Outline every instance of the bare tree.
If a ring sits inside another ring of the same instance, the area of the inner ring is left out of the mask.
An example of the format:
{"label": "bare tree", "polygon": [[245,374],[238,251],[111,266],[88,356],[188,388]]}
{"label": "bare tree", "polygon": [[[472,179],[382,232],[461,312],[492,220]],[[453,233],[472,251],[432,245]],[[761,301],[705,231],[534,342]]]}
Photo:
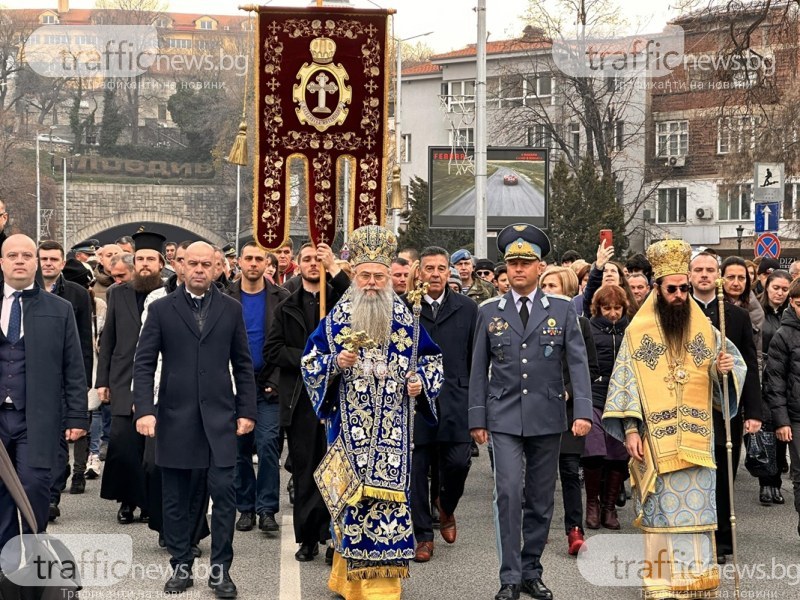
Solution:
{"label": "bare tree", "polygon": [[[164,0],[96,0],[96,8],[103,12],[95,18],[106,24],[129,25],[153,25],[159,17],[163,16],[168,7],[168,3]],[[135,77],[126,78],[126,83],[124,87],[126,100],[126,111],[131,128],[131,145],[137,145],[139,141],[139,116],[143,92],[141,84],[144,75],[139,75]]]}
{"label": "bare tree", "polygon": [[647,117],[646,84],[636,73],[625,71],[613,77],[599,75],[587,76],[580,67],[573,72],[560,68],[566,61],[581,66],[586,59],[582,52],[593,44],[602,44],[613,50],[633,50],[624,46],[631,41],[613,39],[610,32],[623,29],[626,25],[619,18],[620,10],[608,0],[560,0],[548,3],[531,2],[527,19],[530,24],[511,52],[522,58],[506,61],[487,80],[487,99],[492,108],[489,125],[494,139],[507,144],[527,144],[551,149],[554,163],[563,157],[573,174],[577,174],[583,161],[588,157],[595,165],[602,180],[611,182],[623,207],[627,232],[636,234],[641,227],[640,209],[655,194],[654,185],[645,181],[644,144]]}
{"label": "bare tree", "polygon": [[16,77],[23,69],[22,52],[29,37],[38,25],[37,18],[38,11],[8,10],[0,8],[0,112],[4,113],[13,108],[20,99],[20,95],[13,84]]}

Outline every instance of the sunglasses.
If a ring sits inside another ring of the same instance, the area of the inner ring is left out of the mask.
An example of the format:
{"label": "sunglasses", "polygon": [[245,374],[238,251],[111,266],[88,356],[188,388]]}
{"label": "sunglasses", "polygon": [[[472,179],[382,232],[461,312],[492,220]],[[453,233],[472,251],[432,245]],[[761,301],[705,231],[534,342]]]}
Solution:
{"label": "sunglasses", "polygon": [[480,270],[476,271],[477,275],[480,276],[489,275],[493,273],[492,271],[488,270]]}
{"label": "sunglasses", "polygon": [[672,294],[676,293],[678,290],[682,293],[686,293],[690,290],[690,285],[688,284],[675,285],[669,284],[671,285],[662,286],[666,291],[667,293]]}

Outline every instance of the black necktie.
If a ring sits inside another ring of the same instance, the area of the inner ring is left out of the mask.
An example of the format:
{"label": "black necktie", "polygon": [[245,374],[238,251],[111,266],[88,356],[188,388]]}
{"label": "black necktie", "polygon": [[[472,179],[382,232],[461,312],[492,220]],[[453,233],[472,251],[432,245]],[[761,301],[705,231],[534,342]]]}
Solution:
{"label": "black necktie", "polygon": [[197,311],[199,312],[201,310],[202,304],[202,298],[192,297],[193,308]]}
{"label": "black necktie", "polygon": [[439,304],[438,301],[433,301],[430,306],[431,306],[434,321],[438,313],[439,308]]}
{"label": "black necktie", "polygon": [[7,338],[11,344],[16,344],[20,338],[22,320],[21,301],[22,291],[16,291],[12,293],[13,298],[9,321],[8,325]]}
{"label": "black necktie", "polygon": [[521,306],[519,312],[520,317],[524,328],[526,329],[529,318],[529,310],[527,304],[529,300],[528,296],[520,297]]}

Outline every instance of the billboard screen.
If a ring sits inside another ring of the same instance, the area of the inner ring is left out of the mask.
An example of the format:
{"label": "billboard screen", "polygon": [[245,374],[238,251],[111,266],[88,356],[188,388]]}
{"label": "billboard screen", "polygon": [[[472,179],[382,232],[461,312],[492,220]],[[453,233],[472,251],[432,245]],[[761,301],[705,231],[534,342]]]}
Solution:
{"label": "billboard screen", "polygon": [[[548,150],[523,147],[487,148],[487,209],[489,230],[499,230],[508,225],[519,222],[526,222],[541,228],[547,228],[548,167]],[[450,147],[429,147],[429,179],[430,207],[429,222],[431,228],[454,228],[473,229],[476,210],[475,177],[469,165],[473,164],[473,148],[454,150]]]}

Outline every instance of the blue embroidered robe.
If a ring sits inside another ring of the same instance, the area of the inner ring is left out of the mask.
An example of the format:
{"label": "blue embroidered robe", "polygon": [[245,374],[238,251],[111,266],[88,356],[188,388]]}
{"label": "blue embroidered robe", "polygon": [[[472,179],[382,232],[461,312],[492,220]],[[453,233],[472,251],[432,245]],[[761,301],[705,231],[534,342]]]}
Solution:
{"label": "blue embroidered robe", "polygon": [[[411,456],[415,407],[424,411],[428,420],[436,422],[436,399],[443,382],[443,368],[441,352],[402,301],[395,296],[390,337],[386,345],[379,349],[389,373],[382,379],[361,369],[366,350],[359,350],[359,362],[352,368],[340,371],[334,359],[343,349],[343,342],[350,333],[351,300],[348,291],[308,339],[300,369],[317,416],[326,420],[329,451],[318,470],[327,472],[327,479],[343,478],[343,471],[352,471],[352,476],[342,484],[342,502],[337,505],[319,485],[333,518],[333,534],[337,550],[347,562],[348,579],[408,576],[408,562],[414,557],[413,527],[409,502]],[[406,378],[412,368],[421,379],[424,391],[416,400],[406,394]],[[416,366],[412,365],[416,341]]]}

